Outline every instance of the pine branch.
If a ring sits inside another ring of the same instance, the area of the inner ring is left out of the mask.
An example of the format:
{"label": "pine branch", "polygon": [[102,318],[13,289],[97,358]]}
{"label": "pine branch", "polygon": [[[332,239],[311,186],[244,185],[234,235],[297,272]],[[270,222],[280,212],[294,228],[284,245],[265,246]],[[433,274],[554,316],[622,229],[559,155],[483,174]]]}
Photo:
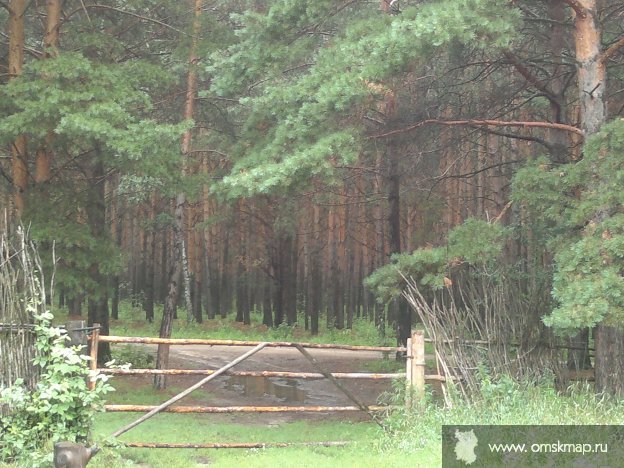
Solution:
{"label": "pine branch", "polygon": [[509,51],[503,51],[504,55],[521,75],[538,90],[544,93],[545,97],[558,108],[560,113],[561,105],[560,96],[557,96],[550,88],[540,81],[538,77],[531,72],[519,59],[516,55]]}
{"label": "pine branch", "polygon": [[574,10],[576,14],[579,18],[584,19],[587,17],[587,11],[583,6],[581,3],[576,0],[563,0],[564,2]]}
{"label": "pine branch", "polygon": [[584,137],[584,132],[580,129],[570,125],[558,123],[531,121],[513,121],[491,120],[476,120],[472,119],[462,120],[451,120],[427,119],[408,127],[380,134],[374,135],[370,138],[385,138],[409,132],[424,126],[429,125],[460,126],[472,126],[476,127],[489,126],[512,127],[539,128],[548,128],[566,131],[577,134]]}
{"label": "pine branch", "polygon": [[84,10],[82,6],[68,14],[67,18],[80,11],[87,11],[87,9],[102,9],[116,12],[137,18],[141,20],[153,23],[164,27],[172,30],[181,34],[192,37],[192,35],[185,32],[175,27],[163,22],[156,19],[118,8],[112,6],[100,4],[93,4],[89,5],[84,5]]}
{"label": "pine branch", "polygon": [[600,60],[604,64],[615,55],[618,51],[624,47],[624,36],[623,36],[606,49],[601,55]]}

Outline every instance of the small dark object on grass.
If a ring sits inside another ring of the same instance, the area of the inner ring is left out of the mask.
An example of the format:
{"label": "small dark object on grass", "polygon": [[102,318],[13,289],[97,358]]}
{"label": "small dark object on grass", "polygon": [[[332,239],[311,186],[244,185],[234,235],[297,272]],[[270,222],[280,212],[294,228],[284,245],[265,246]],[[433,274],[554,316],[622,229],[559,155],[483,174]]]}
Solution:
{"label": "small dark object on grass", "polygon": [[85,468],[89,461],[101,449],[95,446],[89,448],[82,445],[70,442],[59,442],[54,445],[54,468]]}

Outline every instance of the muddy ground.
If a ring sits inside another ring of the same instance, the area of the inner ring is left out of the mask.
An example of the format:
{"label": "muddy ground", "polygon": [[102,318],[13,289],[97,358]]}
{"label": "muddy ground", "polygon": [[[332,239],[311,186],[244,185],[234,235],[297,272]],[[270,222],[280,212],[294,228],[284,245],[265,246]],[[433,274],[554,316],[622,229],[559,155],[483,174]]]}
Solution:
{"label": "muddy ground", "polygon": [[[183,405],[224,406],[354,406],[353,402],[328,379],[298,379],[227,376],[223,375],[206,384],[176,404]],[[248,351],[251,347],[183,345],[170,348],[170,369],[218,369]],[[272,371],[317,372],[312,364],[295,348],[265,348],[233,368],[238,371]],[[324,369],[330,372],[369,372],[366,364],[389,357],[380,352],[316,349],[309,349],[309,351]],[[341,419],[356,421],[369,419],[368,415],[358,412],[343,413],[279,413],[257,414],[215,415],[231,418],[235,416],[237,421],[255,421],[262,420],[264,424],[276,424],[298,420]],[[382,394],[391,390],[391,380],[340,379],[340,383],[350,390],[362,403],[369,405],[378,404]],[[168,387],[180,391],[206,376],[168,376]],[[152,378],[140,376],[122,376],[115,379],[124,379],[135,387],[149,386]],[[143,346],[155,356],[156,346]],[[167,400],[172,391],[163,392],[163,402]]]}

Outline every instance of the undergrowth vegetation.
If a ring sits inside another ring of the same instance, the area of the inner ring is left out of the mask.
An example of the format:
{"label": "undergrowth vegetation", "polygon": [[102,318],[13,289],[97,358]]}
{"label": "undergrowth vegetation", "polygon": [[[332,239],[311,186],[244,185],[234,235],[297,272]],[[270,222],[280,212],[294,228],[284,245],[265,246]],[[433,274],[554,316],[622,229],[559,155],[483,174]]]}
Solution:
{"label": "undergrowth vegetation", "polygon": [[[101,409],[104,395],[113,389],[107,382],[107,377],[103,375],[91,376],[86,362],[89,359],[79,355],[78,349],[66,345],[67,335],[59,329],[51,326],[52,314],[47,312],[38,315],[34,313],[37,356],[33,361],[33,365],[38,366],[41,370],[39,381],[33,390],[26,388],[22,379],[17,379],[12,386],[0,389],[0,408],[2,412],[0,423],[0,461],[15,461],[26,467],[50,466],[52,459],[52,443],[59,441],[87,442],[95,415]],[[91,377],[95,379],[95,390],[88,390],[87,381]]]}
{"label": "undergrowth vegetation", "polygon": [[[589,384],[578,383],[569,387],[565,392],[557,392],[553,381],[529,382],[519,383],[505,376],[495,381],[484,375],[481,380],[480,395],[471,403],[457,403],[451,408],[443,408],[429,397],[421,404],[409,409],[403,406],[389,414],[385,421],[386,428],[379,440],[377,447],[381,450],[400,450],[418,453],[423,450],[440,453],[442,425],[620,425],[624,423],[624,401],[603,395],[597,396]],[[397,386],[396,392],[392,393],[390,400],[399,403],[403,401],[404,395],[403,386]]]}
{"label": "undergrowth vegetation", "polygon": [[[312,335],[309,330],[305,330],[303,317],[299,317],[299,322],[291,326],[284,323],[274,328],[270,328],[262,323],[262,313],[257,311],[251,313],[251,326],[235,321],[235,314],[230,314],[225,318],[206,319],[201,323],[194,322],[188,323],[180,310],[180,318],[174,320],[172,338],[224,339],[231,340],[275,341],[292,341],[322,343],[336,343],[362,345],[396,346],[396,340],[394,336],[384,336],[374,323],[365,318],[354,318],[352,328],[346,329],[327,328],[324,320],[319,321],[319,335]],[[128,336],[158,336],[162,314],[162,305],[155,308],[155,320],[151,323],[145,320],[145,314],[141,307],[135,305],[130,301],[121,301],[118,320],[110,320],[110,331],[111,335]],[[68,313],[66,309],[58,309],[55,314],[57,323],[63,323],[67,321]]]}

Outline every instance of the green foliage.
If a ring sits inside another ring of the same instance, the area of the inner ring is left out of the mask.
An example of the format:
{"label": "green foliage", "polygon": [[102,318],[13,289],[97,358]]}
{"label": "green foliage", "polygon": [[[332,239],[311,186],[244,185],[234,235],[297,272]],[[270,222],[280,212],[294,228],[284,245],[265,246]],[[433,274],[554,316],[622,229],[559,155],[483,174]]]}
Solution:
{"label": "green foliage", "polygon": [[481,266],[495,262],[499,257],[501,253],[506,234],[505,228],[499,223],[491,223],[473,218],[469,218],[462,224],[454,228],[449,232],[448,241],[449,254],[455,258],[460,258],[464,261],[472,265]]}
{"label": "green foliage", "polygon": [[624,201],[624,195],[621,189],[624,178],[624,121],[618,120],[606,125],[586,142],[583,160],[563,167],[553,167],[544,160],[539,160],[519,172],[515,178],[513,186],[514,198],[525,206],[544,235],[546,244],[554,254],[555,260],[552,294],[558,305],[543,321],[563,333],[573,333],[580,328],[592,327],[599,323],[617,326],[624,324],[624,279],[622,275],[622,263],[624,259],[624,215],[621,211]]}
{"label": "green foliage", "polygon": [[447,246],[443,247],[419,249],[410,254],[406,253],[396,254],[391,257],[391,263],[383,266],[374,271],[365,281],[365,285],[373,291],[380,302],[384,303],[399,296],[403,291],[406,277],[414,279],[422,286],[436,289],[444,286],[444,278],[453,266],[464,263],[477,267],[476,274],[490,269],[499,259],[508,232],[499,224],[470,218],[449,232]]}
{"label": "green foliage", "polygon": [[155,367],[155,356],[147,350],[141,347],[129,344],[127,345],[114,347],[112,351],[112,357],[115,363],[124,366],[129,366],[136,369],[149,369]]}
{"label": "green foliage", "polygon": [[621,211],[624,201],[624,195],[621,189],[624,178],[624,121],[618,120],[604,127],[586,143],[584,160],[571,168],[569,177],[575,181],[584,181],[583,190],[568,214],[569,223],[576,227],[560,245],[555,254],[556,267],[553,285],[553,294],[559,305],[544,322],[560,330],[572,332],[577,328],[593,326],[601,322],[613,326],[624,327],[624,282],[622,266],[624,259],[624,215]]}
{"label": "green foliage", "polygon": [[[443,408],[430,399],[410,409],[404,407],[392,412],[386,420],[387,430],[379,441],[381,447],[399,449],[409,452],[418,452],[435,441],[435,448],[439,450],[442,425],[583,425],[622,424],[623,402],[605,398],[597,399],[593,389],[586,386],[572,386],[565,395],[558,393],[549,381],[519,383],[506,376],[494,381],[484,373],[482,379],[480,397],[473,403],[458,402],[451,408]],[[396,403],[403,401],[402,396],[396,396]]]}
{"label": "green foliage", "polygon": [[380,302],[385,303],[401,294],[403,290],[406,278],[415,278],[421,285],[436,288],[442,287],[448,257],[446,248],[439,247],[430,249],[419,249],[410,254],[406,253],[394,254],[391,258],[391,263],[383,266],[374,271],[364,282],[366,286],[372,290]]}
{"label": "green foliage", "polygon": [[107,287],[88,275],[95,264],[100,273],[106,275],[119,270],[121,265],[119,253],[107,230],[94,231],[92,227],[97,209],[103,218],[104,200],[99,199],[105,175],[95,173],[94,168],[101,164],[106,172],[112,171],[121,174],[123,194],[126,199],[140,198],[142,192],[156,189],[165,193],[175,185],[179,155],[179,136],[190,123],[168,125],[153,120],[150,93],[156,92],[163,83],[163,70],[149,63],[139,61],[117,64],[97,62],[77,53],[62,53],[58,57],[28,63],[22,75],[12,80],[0,89],[0,142],[8,143],[20,134],[27,134],[29,147],[34,149],[45,148],[53,155],[55,166],[64,168],[49,183],[39,184],[28,191],[28,209],[23,218],[32,224],[32,238],[40,243],[42,256],[48,265],[51,260],[46,248],[55,243],[56,257],[62,259],[58,266],[58,282],[71,294],[88,290],[94,296],[103,292]]}
{"label": "green foliage", "polygon": [[[39,453],[48,443],[64,440],[86,442],[96,413],[100,410],[103,403],[103,396],[112,389],[104,375],[91,375],[87,365],[88,358],[80,356],[77,349],[65,346],[65,342],[68,338],[64,332],[51,326],[52,313],[43,313],[35,316],[36,347],[38,354],[32,364],[41,368],[41,376],[36,388],[30,392],[19,379],[13,386],[0,390],[0,406],[4,406],[8,413],[0,420],[0,460],[8,461],[17,459],[32,466],[43,464],[48,467],[51,462],[51,454],[47,457]],[[90,391],[86,385],[89,378],[96,380],[95,390]]]}
{"label": "green foliage", "polygon": [[64,53],[55,58],[30,63],[21,75],[0,89],[0,111],[4,114],[0,126],[0,135],[3,142],[11,142],[18,134],[29,134],[29,142],[34,148],[44,145],[49,132],[54,134],[51,150],[61,155],[68,154],[76,157],[94,151],[100,154],[108,164],[116,167],[137,169],[136,162],[142,162],[141,169],[155,176],[166,176],[177,162],[178,138],[187,125],[164,125],[146,117],[152,107],[149,92],[159,84],[156,77],[162,75],[162,70],[152,65],[144,63],[108,64],[94,62],[78,53]]}
{"label": "green foliage", "polygon": [[[266,14],[250,13],[240,18],[239,42],[213,56],[209,71],[213,74],[212,91],[225,96],[251,95],[240,100],[247,110],[242,138],[235,152],[237,159],[230,174],[215,188],[231,197],[287,190],[305,183],[314,176],[333,177],[334,166],[351,162],[367,148],[368,142],[364,137],[365,129],[358,117],[362,107],[384,94],[380,81],[406,72],[415,61],[427,59],[451,44],[460,43],[491,48],[506,46],[512,38],[519,16],[508,3],[498,0],[448,0],[406,8],[401,15],[393,16],[370,10],[354,11],[347,9],[351,17],[345,19],[338,16],[341,12],[332,1],[309,2],[284,0],[272,3]],[[318,34],[305,34],[301,31],[316,31],[327,22],[338,30],[332,41],[323,41]],[[258,79],[252,94],[246,87]],[[294,68],[298,72],[282,73],[287,68]]]}

